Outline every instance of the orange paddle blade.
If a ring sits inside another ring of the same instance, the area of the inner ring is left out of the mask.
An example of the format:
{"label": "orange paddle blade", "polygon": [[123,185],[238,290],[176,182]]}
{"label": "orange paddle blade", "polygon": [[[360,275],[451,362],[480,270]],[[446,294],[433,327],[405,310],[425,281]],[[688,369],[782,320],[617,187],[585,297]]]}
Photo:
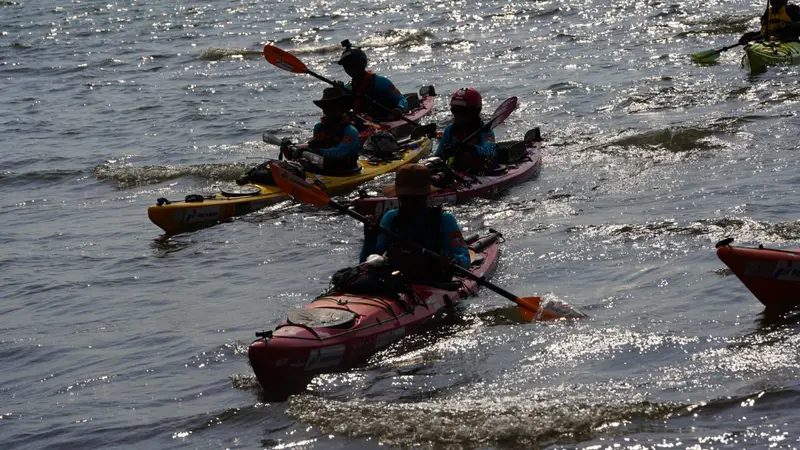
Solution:
{"label": "orange paddle blade", "polygon": [[541,320],[574,319],[584,318],[588,316],[564,302],[556,300],[549,300],[544,303],[540,297],[520,297],[515,300],[519,310],[523,317],[526,321]]}
{"label": "orange paddle blade", "polygon": [[290,72],[303,74],[308,72],[307,66],[294,55],[270,44],[265,44],[263,52],[265,59],[273,65],[279,68]]}
{"label": "orange paddle blade", "polygon": [[269,166],[275,182],[284,192],[299,201],[316,206],[324,206],[328,205],[331,199],[329,195],[316,186],[288,171],[283,168],[276,162],[271,162]]}
{"label": "orange paddle blade", "polygon": [[539,305],[541,301],[541,297],[525,297],[521,298],[517,298],[518,309],[524,319],[529,322],[535,320],[539,309]]}

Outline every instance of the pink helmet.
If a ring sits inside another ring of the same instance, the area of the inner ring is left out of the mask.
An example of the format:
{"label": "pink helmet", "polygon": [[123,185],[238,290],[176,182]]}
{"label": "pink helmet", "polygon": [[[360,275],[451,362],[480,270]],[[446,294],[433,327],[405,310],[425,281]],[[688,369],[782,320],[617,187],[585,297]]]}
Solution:
{"label": "pink helmet", "polygon": [[482,107],[482,98],[479,92],[472,88],[461,88],[453,93],[450,103],[450,106],[456,106],[474,108],[480,110]]}

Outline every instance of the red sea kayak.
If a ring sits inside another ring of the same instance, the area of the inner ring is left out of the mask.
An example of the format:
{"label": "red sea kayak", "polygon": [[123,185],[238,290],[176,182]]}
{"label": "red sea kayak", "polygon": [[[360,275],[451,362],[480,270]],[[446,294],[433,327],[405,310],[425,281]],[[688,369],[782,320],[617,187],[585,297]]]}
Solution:
{"label": "red sea kayak", "polygon": [[[538,127],[527,132],[524,140],[501,143],[497,144],[500,167],[491,173],[478,175],[472,175],[448,168],[440,158],[429,158],[420,163],[426,164],[434,175],[433,185],[439,189],[429,196],[429,204],[433,206],[445,204],[460,204],[477,197],[493,197],[514,185],[525,182],[539,173],[542,165],[542,148],[543,144]],[[353,208],[362,215],[380,215],[399,206],[398,198],[384,196],[370,197],[364,193],[353,201]]]}
{"label": "red sea kayak", "polygon": [[[305,386],[315,374],[340,371],[363,361],[372,354],[420,328],[434,319],[439,311],[457,304],[463,299],[476,293],[478,286],[473,280],[455,278],[452,282],[423,284],[412,282],[402,285],[411,289],[406,293],[391,295],[371,295],[363,293],[333,293],[319,297],[304,308],[289,313],[288,318],[273,330],[255,334],[259,338],[251,343],[248,353],[250,363],[262,387],[269,392],[292,390]],[[467,239],[473,257],[470,272],[486,278],[495,270],[499,257],[499,233],[493,232],[480,240],[475,235]]]}
{"label": "red sea kayak", "polygon": [[[404,94],[408,102],[409,112],[404,114],[404,118],[413,121],[418,122],[426,116],[433,112],[435,104],[435,91],[434,86],[431,85],[420,88],[419,93]],[[410,135],[415,126],[409,123],[405,120],[398,119],[398,120],[383,121],[379,123],[380,130],[389,132],[399,139]],[[362,141],[366,137],[359,134]]]}
{"label": "red sea kayak", "polygon": [[800,250],[782,250],[765,248],[761,247],[753,248],[730,246],[734,239],[730,238],[719,242],[717,246],[717,255],[767,309],[782,310],[787,309],[800,305]]}

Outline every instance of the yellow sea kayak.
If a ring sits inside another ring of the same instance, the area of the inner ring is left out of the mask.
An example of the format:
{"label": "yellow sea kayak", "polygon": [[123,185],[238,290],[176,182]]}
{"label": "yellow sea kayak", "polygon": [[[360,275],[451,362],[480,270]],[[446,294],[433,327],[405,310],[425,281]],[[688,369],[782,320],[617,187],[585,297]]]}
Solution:
{"label": "yellow sea kayak", "polygon": [[[169,235],[193,230],[212,225],[236,216],[241,216],[290,198],[277,186],[253,184],[247,184],[238,192],[220,192],[209,195],[196,194],[187,196],[185,201],[171,202],[164,198],[158,198],[157,205],[148,207],[148,216],[152,222],[161,228]],[[343,176],[331,176],[305,172],[308,181],[324,187],[325,191],[332,195],[342,194],[353,189],[363,182],[373,179],[378,176],[395,170],[405,164],[417,161],[430,152],[432,142],[428,137],[402,144],[401,151],[402,159],[383,162],[375,162],[360,158],[361,171],[353,175]]]}

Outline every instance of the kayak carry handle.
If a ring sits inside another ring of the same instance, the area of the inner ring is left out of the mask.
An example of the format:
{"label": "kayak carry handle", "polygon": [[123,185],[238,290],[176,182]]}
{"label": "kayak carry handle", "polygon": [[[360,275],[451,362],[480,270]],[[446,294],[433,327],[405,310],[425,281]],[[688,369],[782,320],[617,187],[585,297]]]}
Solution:
{"label": "kayak carry handle", "polygon": [[715,246],[715,248],[719,249],[719,248],[730,245],[730,244],[734,242],[734,238],[727,238],[718,242]]}

